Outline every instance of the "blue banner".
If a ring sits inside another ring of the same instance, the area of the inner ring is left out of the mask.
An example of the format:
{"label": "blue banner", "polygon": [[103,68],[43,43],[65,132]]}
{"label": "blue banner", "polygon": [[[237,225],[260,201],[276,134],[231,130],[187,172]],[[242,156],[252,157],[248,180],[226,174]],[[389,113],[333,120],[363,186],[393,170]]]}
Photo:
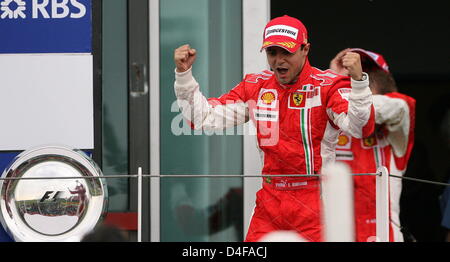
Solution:
{"label": "blue banner", "polygon": [[[8,168],[10,164],[12,164],[15,159],[21,152],[22,151],[9,151],[11,152],[0,151],[0,175],[2,175],[6,168]],[[91,150],[83,150],[83,151],[88,157],[92,158],[92,155],[93,151]]]}
{"label": "blue banner", "polygon": [[91,0],[0,0],[0,53],[7,53],[11,54],[24,53],[91,53],[92,49],[92,23]]}

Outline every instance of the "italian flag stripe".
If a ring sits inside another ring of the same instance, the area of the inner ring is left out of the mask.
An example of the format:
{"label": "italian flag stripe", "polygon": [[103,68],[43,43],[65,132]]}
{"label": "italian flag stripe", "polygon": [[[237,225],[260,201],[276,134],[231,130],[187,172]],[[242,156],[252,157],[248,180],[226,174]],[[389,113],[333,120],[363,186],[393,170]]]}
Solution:
{"label": "italian flag stripe", "polygon": [[302,138],[304,149],[305,154],[306,174],[310,174],[310,155],[308,143],[307,132],[307,121],[305,115],[307,111],[306,109],[301,109],[301,124],[300,122],[301,128]]}
{"label": "italian flag stripe", "polygon": [[378,153],[377,147],[375,147],[373,148],[375,159],[376,166],[377,168],[381,165],[379,165],[380,163]]}
{"label": "italian flag stripe", "polygon": [[[311,139],[310,116],[311,112],[310,109],[306,108],[307,109],[301,109],[300,112],[301,116],[300,117],[300,126],[303,143],[304,150],[305,154],[306,174],[312,174],[313,172],[313,154],[312,143]],[[305,90],[305,86],[303,89]]]}
{"label": "italian flag stripe", "polygon": [[384,165],[385,164],[384,157],[384,153],[378,145],[373,148],[375,157],[376,165],[377,168]]}
{"label": "italian flag stripe", "polygon": [[308,133],[309,141],[308,139],[310,151],[310,165],[311,169],[310,171],[312,175],[314,172],[314,153],[312,140],[312,136],[311,119],[311,109],[308,109]]}

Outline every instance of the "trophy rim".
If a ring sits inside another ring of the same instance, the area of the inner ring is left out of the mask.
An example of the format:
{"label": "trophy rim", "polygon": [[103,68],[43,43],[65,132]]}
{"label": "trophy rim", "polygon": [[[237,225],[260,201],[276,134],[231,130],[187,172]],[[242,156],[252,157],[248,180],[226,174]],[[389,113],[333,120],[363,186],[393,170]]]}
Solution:
{"label": "trophy rim", "polygon": [[[44,145],[25,150],[15,157],[5,169],[2,174],[1,178],[23,177],[30,168],[46,162],[54,161],[63,163],[72,166],[77,172],[88,187],[90,199],[85,211],[74,226],[61,234],[51,235],[38,231],[23,221],[22,217],[14,217],[11,207],[15,212],[19,209],[15,202],[10,200],[8,189],[10,187],[15,190],[22,180],[2,180],[0,187],[0,221],[6,231],[13,240],[20,242],[28,241],[35,242],[45,241],[49,242],[66,241],[79,241],[86,234],[95,228],[104,218],[107,212],[108,200],[108,192],[105,179],[100,177],[103,175],[101,170],[95,162],[81,150],[72,148],[64,145]],[[99,177],[95,179],[89,177]],[[97,189],[102,190],[97,193]],[[12,193],[14,199],[15,192]],[[91,194],[95,192],[95,197]]]}

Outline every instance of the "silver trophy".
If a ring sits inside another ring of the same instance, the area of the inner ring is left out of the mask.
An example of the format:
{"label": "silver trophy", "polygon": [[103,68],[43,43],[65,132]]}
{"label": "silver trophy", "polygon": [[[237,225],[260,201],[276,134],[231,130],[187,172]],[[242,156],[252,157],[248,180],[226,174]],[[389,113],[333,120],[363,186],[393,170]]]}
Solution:
{"label": "silver trophy", "polygon": [[94,161],[81,151],[63,146],[46,146],[38,148],[27,150],[16,157],[2,175],[0,206],[1,210],[0,220],[5,229],[15,241],[31,241],[35,242],[46,241],[52,242],[61,241],[80,241],[84,235],[90,232],[105,215],[107,208],[107,187],[103,178],[98,178],[103,174]]}

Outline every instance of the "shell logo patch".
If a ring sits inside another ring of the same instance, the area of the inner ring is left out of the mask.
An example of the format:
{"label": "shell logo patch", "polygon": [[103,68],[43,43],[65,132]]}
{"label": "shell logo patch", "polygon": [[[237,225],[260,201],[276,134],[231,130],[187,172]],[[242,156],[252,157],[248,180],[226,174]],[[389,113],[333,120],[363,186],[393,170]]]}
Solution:
{"label": "shell logo patch", "polygon": [[276,89],[269,89],[261,88],[258,97],[257,106],[261,108],[268,108],[275,109],[277,108],[278,94]]}
{"label": "shell logo patch", "polygon": [[272,104],[272,103],[276,98],[274,93],[269,91],[270,92],[266,92],[261,95],[261,99],[264,104],[268,105]]}
{"label": "shell logo patch", "polygon": [[348,137],[344,135],[340,135],[338,138],[338,145],[340,146],[344,146],[348,144],[349,140],[349,138]]}
{"label": "shell logo patch", "polygon": [[336,146],[336,150],[343,150],[341,153],[345,151],[347,151],[351,149],[352,143],[352,137],[344,133],[342,133],[338,136],[338,140]]}

